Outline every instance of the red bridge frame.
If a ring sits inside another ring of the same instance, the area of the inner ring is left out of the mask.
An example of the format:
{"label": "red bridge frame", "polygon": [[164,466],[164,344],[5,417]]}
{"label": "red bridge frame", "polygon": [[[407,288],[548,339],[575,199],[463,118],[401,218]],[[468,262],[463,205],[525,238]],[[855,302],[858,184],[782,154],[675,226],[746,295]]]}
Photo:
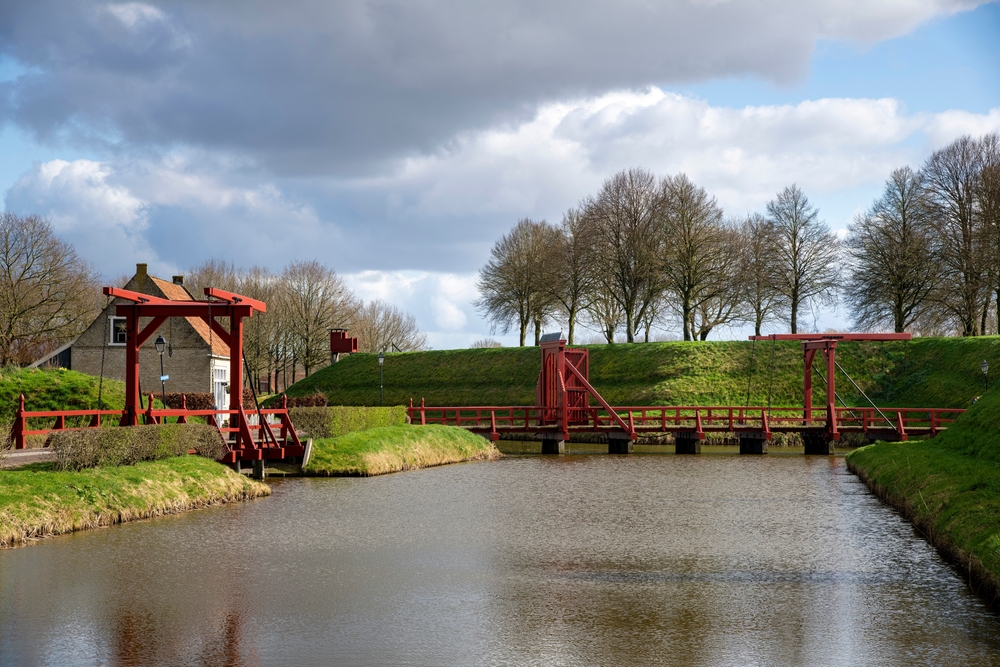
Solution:
{"label": "red bridge frame", "polygon": [[[835,346],[842,341],[883,341],[910,340],[911,334],[790,334],[755,337],[756,340],[802,340],[804,359],[804,408],[752,406],[610,406],[589,382],[589,353],[584,348],[566,348],[566,340],[552,338],[541,342],[541,365],[534,406],[427,406],[423,400],[416,406],[411,398],[408,412],[412,424],[434,423],[463,427],[496,441],[502,433],[531,433],[543,440],[568,440],[571,432],[605,433],[610,438],[634,441],[639,433],[673,433],[675,438],[701,442],[709,432],[730,433],[742,439],[771,441],[774,432],[800,433],[805,441],[808,453],[832,453],[832,442],[847,432],[863,433],[871,439],[906,440],[912,435],[936,435],[962,413],[962,409],[851,407],[835,407]],[[822,351],[826,362],[827,403],[819,419],[812,404],[812,367],[817,351]]]}
{"label": "red bridge frame", "polygon": [[[105,287],[103,291],[105,295],[133,302],[116,306],[116,316],[127,318],[126,350],[126,386],[125,407],[120,424],[124,426],[138,425],[141,411],[139,380],[139,351],[142,346],[169,317],[196,317],[202,319],[230,349],[230,428],[235,428],[235,442],[223,461],[231,463],[240,460],[259,460],[303,455],[304,451],[294,430],[290,429],[291,443],[286,447],[280,446],[266,422],[258,425],[265,442],[256,443],[243,403],[243,319],[266,311],[266,304],[252,298],[208,286],[204,291],[205,295],[218,301],[172,301],[119,288]],[[230,328],[226,331],[216,317],[229,317]],[[145,316],[153,319],[143,328],[140,320]]]}

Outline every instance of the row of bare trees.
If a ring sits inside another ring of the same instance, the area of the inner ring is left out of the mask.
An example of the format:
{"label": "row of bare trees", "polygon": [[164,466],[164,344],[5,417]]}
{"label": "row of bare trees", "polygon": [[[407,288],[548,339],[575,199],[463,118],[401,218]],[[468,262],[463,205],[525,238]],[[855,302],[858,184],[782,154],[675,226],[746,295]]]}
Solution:
{"label": "row of bare trees", "polygon": [[[187,284],[192,294],[201,295],[207,285],[243,294],[268,303],[268,311],[247,321],[244,345],[251,376],[268,378],[271,386],[295,380],[300,369],[307,375],[329,362],[329,329],[346,328],[359,338],[359,351],[406,351],[426,348],[426,337],[419,330],[414,316],[378,299],[365,303],[355,297],[333,270],[316,261],[295,261],[277,274],[263,267],[240,268],[214,259],[189,270]],[[97,316],[105,302],[100,292],[102,281],[97,271],[76,254],[72,246],[58,238],[44,218],[4,213],[0,215],[0,365],[30,363],[81,333]],[[124,285],[127,275],[117,282]]]}
{"label": "row of bare trees", "polygon": [[414,317],[381,300],[372,300],[366,304],[356,298],[335,271],[316,261],[293,261],[279,274],[262,267],[240,268],[231,263],[210,260],[188,271],[186,282],[193,294],[201,294],[206,286],[218,287],[263,301],[268,304],[268,311],[247,321],[244,332],[244,349],[251,376],[268,378],[271,387],[294,382],[300,367],[306,375],[330,363],[329,332],[331,328],[347,329],[358,338],[359,352],[420,350],[426,348],[426,336],[420,332]]}
{"label": "row of bare trees", "polygon": [[931,155],[919,171],[904,167],[893,171],[882,194],[864,214],[858,215],[849,229],[846,245],[851,272],[845,290],[858,329],[914,330],[928,334],[957,334],[968,336],[996,333],[996,314],[1000,304],[1000,134],[991,133],[977,139],[965,136]]}
{"label": "row of bare trees", "polygon": [[797,333],[804,313],[842,298],[858,330],[910,330],[925,334],[972,336],[997,332],[997,314],[1000,310],[1000,135],[992,133],[979,138],[963,137],[933,154],[918,171],[905,166],[892,173],[881,196],[853,222],[841,244],[797,185],[784,188],[760,212],[728,219],[713,197],[683,174],[658,178],[644,169],[623,170],[606,180],[599,192],[567,212],[559,226],[523,218],[495,244],[490,259],[479,272],[477,309],[502,333],[517,328],[522,346],[533,326],[536,344],[543,326],[549,322],[565,325],[572,343],[579,324],[612,342],[619,333],[630,343],[656,329],[681,330],[684,340],[705,340],[717,326],[751,323],[758,336],[766,323]]}
{"label": "row of bare trees", "polygon": [[567,212],[558,226],[523,218],[495,244],[490,259],[479,273],[477,309],[503,333],[517,326],[522,346],[530,327],[534,327],[536,345],[543,325],[549,321],[565,323],[572,343],[579,325],[599,333],[610,343],[620,331],[629,343],[641,336],[647,341],[655,328],[680,328],[685,340],[705,340],[714,328],[742,321],[752,321],[758,334],[765,323],[786,317],[792,332],[797,332],[802,311],[813,304],[832,301],[836,295],[838,242],[801,190],[792,184],[767,204],[766,214],[753,214],[737,220],[726,218],[715,199],[683,174],[659,178],[644,169],[629,169],[607,179],[598,193]]}

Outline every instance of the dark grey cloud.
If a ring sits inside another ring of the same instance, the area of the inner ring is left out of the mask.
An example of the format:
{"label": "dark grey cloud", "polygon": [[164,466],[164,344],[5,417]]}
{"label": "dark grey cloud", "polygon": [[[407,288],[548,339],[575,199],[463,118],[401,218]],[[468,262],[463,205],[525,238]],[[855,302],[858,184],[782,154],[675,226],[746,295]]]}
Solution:
{"label": "dark grey cloud", "polygon": [[952,4],[938,1],[804,3],[794,0],[753,3],[722,1],[675,2],[568,0],[541,1],[365,1],[69,3],[33,0],[0,8],[0,51],[24,68],[23,74],[0,85],[0,114],[44,140],[83,142],[122,151],[189,146],[243,156],[272,173],[289,176],[356,173],[373,170],[394,157],[430,152],[460,132],[527,118],[541,101],[612,90],[748,74],[783,83],[804,75],[815,40],[824,37],[875,39],[900,33]]}

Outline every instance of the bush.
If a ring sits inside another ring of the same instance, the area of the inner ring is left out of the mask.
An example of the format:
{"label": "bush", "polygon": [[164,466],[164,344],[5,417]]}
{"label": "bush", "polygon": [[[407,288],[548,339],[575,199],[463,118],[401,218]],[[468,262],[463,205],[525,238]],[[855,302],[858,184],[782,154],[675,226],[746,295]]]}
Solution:
{"label": "bush", "polygon": [[170,424],[59,431],[49,434],[48,444],[57,455],[57,468],[65,470],[78,470],[95,467],[130,465],[142,461],[156,460],[186,454],[191,450],[202,456],[215,460],[221,458],[224,447],[220,432],[215,427],[198,424]]}
{"label": "bush", "polygon": [[380,427],[407,424],[407,412],[405,406],[376,407],[333,406],[335,407],[298,407],[289,409],[289,416],[296,429],[307,433],[314,438],[324,438],[337,437],[348,433]]}
{"label": "bush", "polygon": [[[214,395],[209,392],[194,392],[192,393],[167,393],[165,397],[167,407],[174,409],[182,409],[185,397],[188,410],[215,410],[215,406]],[[245,408],[250,408],[255,407],[252,391],[248,388],[244,388],[243,395],[243,403]],[[159,398],[159,396],[154,394],[154,398]],[[228,404],[224,407],[228,408]]]}

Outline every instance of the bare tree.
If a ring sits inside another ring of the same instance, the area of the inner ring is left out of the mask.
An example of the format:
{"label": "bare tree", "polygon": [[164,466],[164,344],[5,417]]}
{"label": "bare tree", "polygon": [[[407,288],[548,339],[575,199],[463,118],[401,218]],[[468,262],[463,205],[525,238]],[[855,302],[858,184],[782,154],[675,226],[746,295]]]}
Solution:
{"label": "bare tree", "polygon": [[197,300],[205,299],[204,288],[212,287],[229,291],[237,291],[236,286],[239,280],[240,270],[231,262],[227,263],[218,259],[210,259],[188,270],[185,279],[186,287]]}
{"label": "bare tree", "polygon": [[257,313],[244,324],[244,355],[249,371],[244,381],[249,382],[254,381],[256,388],[260,391],[260,379],[262,375],[269,379],[278,366],[275,352],[280,345],[282,326],[283,305],[279,297],[280,287],[280,278],[266,268],[256,266],[236,271],[235,282],[232,291],[264,302],[268,308],[266,313]]}
{"label": "bare tree", "polygon": [[82,332],[99,311],[99,280],[91,267],[77,256],[72,246],[56,237],[47,221],[35,215],[20,216],[7,212],[0,215],[0,365],[28,363]]}
{"label": "bare tree", "polygon": [[490,337],[487,337],[473,342],[470,346],[470,349],[485,349],[502,348],[503,346],[500,342]]}
{"label": "bare tree", "polygon": [[595,272],[596,280],[602,284],[603,292],[616,300],[623,315],[627,342],[635,342],[635,333],[653,299],[658,298],[662,289],[662,193],[653,174],[643,169],[635,168],[620,172],[605,181],[598,195],[584,201],[583,214],[588,233],[594,242]]}
{"label": "bare tree", "polygon": [[886,184],[883,193],[866,213],[856,216],[845,244],[853,265],[845,289],[854,319],[854,327],[861,329],[877,329],[891,327],[897,332],[902,332],[924,316],[927,309],[932,306],[931,298],[939,279],[938,263],[933,259],[934,235],[921,176],[907,167],[894,170]]}
{"label": "bare tree", "polygon": [[995,295],[995,313],[1000,319],[1000,133],[994,132],[984,136],[980,141],[982,166],[977,183],[976,193],[979,223],[989,238],[989,279]]}
{"label": "bare tree", "polygon": [[578,315],[587,307],[594,288],[593,252],[582,216],[577,209],[569,209],[564,216],[561,225],[557,228],[551,241],[549,254],[543,261],[548,269],[544,271],[543,288],[548,292],[551,302],[557,304],[566,317],[568,328],[568,344],[573,345]]}
{"label": "bare tree", "polygon": [[358,307],[350,292],[333,270],[314,261],[292,262],[286,267],[281,277],[282,299],[287,317],[286,326],[292,338],[294,360],[301,364],[307,376],[316,368],[327,363],[329,358],[328,330],[334,327],[345,327],[351,321]]}
{"label": "bare tree", "polygon": [[748,318],[752,317],[755,335],[761,336],[764,323],[773,320],[782,307],[783,296],[779,288],[780,269],[777,251],[779,239],[774,223],[757,212],[746,217],[738,224],[741,238],[739,242],[743,296],[748,312]]}
{"label": "bare tree", "polygon": [[491,252],[491,258],[480,271],[477,286],[480,297],[473,303],[483,316],[505,334],[516,324],[519,330],[519,344],[524,347],[529,323],[536,323],[536,339],[541,327],[541,322],[550,311],[552,304],[550,293],[545,287],[547,257],[550,253],[550,242],[553,236],[552,228],[543,221],[537,222],[526,218],[520,220],[510,232],[497,241]]}
{"label": "bare tree", "polygon": [[596,331],[601,334],[608,344],[613,344],[615,340],[615,335],[621,328],[624,319],[619,300],[611,292],[609,287],[602,282],[595,287],[585,310],[586,317],[582,323],[586,328]]}
{"label": "bare tree", "polygon": [[979,143],[968,136],[963,136],[948,146],[934,153],[927,161],[922,172],[930,209],[932,223],[935,229],[936,253],[942,267],[942,279],[937,302],[954,320],[963,337],[982,334],[986,319],[990,288],[989,273],[990,246],[988,233],[979,222],[976,212],[977,203],[976,192],[980,175],[982,154]]}
{"label": "bare tree", "polygon": [[836,264],[838,252],[838,240],[829,230],[826,224],[818,219],[818,210],[810,204],[804,193],[794,183],[777,194],[767,205],[768,219],[774,226],[777,236],[778,244],[775,249],[779,265],[778,288],[784,297],[783,301],[788,310],[791,333],[798,333],[798,316],[801,308],[815,301],[829,302],[834,299],[838,276]]}
{"label": "bare tree", "polygon": [[[707,305],[714,300],[721,309],[720,315],[730,309],[722,304],[724,293],[731,290],[730,270],[735,264],[733,256],[729,253],[728,232],[723,223],[722,212],[715,200],[683,174],[666,178],[662,182],[663,249],[662,260],[663,285],[669,293],[681,319],[684,340],[697,340],[699,336],[695,321],[699,311],[704,307],[704,315],[716,309]],[[706,335],[717,322],[702,328]]]}
{"label": "bare tree", "polygon": [[360,352],[399,351],[414,351],[426,349],[426,335],[420,333],[414,316],[401,310],[395,306],[379,300],[373,300],[357,310],[352,319],[350,327],[353,334],[358,337],[358,346]]}

